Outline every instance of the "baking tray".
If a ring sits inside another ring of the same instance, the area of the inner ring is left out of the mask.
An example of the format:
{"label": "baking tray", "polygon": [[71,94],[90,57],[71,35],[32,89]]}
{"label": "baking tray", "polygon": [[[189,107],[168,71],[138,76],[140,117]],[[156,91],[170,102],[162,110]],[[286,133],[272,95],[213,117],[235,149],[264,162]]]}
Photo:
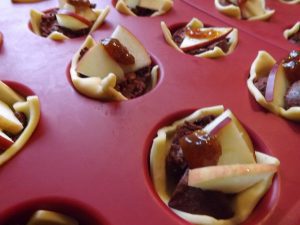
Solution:
{"label": "baking tray", "polygon": [[217,60],[198,58],[180,53],[165,43],[159,22],[164,21],[169,25],[187,22],[193,17],[199,18],[206,24],[214,26],[233,26],[232,22],[214,13],[208,14],[204,5],[202,10],[183,1],[176,0],[172,11],[163,16],[152,18],[140,18],[123,15],[116,11],[111,1],[95,2],[100,9],[110,4],[111,10],[104,25],[92,34],[96,41],[109,36],[119,23],[132,31],[143,44],[160,67],[160,78],[157,86],[149,93],[135,99],[122,102],[100,102],[80,95],[70,84],[68,76],[68,66],[73,55],[78,49],[85,38],[78,38],[59,43],[34,35],[28,27],[30,9],[44,10],[58,6],[56,1],[48,0],[42,2],[29,4],[14,4],[9,1],[0,1],[2,11],[0,29],[4,34],[4,44],[0,52],[0,79],[6,81],[9,85],[25,95],[33,91],[39,98],[41,105],[41,119],[37,128],[30,140],[19,154],[0,169],[0,225],[12,225],[15,219],[24,219],[35,210],[41,208],[54,210],[68,214],[78,219],[82,225],[98,224],[105,225],[119,225],[188,224],[170,211],[159,199],[154,190],[149,173],[149,151],[158,128],[186,115],[199,108],[221,104],[231,109],[246,127],[254,141],[257,149],[275,156],[281,161],[280,169],[271,189],[244,224],[251,225],[260,223],[266,225],[277,224],[294,225],[300,220],[299,187],[300,180],[298,160],[300,156],[299,124],[285,120],[262,109],[255,101],[248,91],[246,84],[250,66],[257,54],[258,50],[266,50],[278,60],[287,54],[288,50],[263,40],[239,25],[239,44],[231,55]]}

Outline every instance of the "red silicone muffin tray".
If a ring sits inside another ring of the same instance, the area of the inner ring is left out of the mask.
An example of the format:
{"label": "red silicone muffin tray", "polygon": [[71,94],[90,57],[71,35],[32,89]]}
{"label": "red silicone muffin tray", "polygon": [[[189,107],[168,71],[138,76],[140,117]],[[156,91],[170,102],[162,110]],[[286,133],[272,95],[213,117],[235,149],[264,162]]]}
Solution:
{"label": "red silicone muffin tray", "polygon": [[[174,7],[167,15],[154,18],[142,18],[123,15],[116,11],[111,0],[95,2],[100,9],[110,4],[111,10],[104,25],[92,34],[96,41],[109,36],[118,24],[124,25],[140,40],[160,67],[160,78],[157,86],[147,94],[132,100],[121,102],[102,102],[84,97],[74,90],[68,79],[68,66],[73,55],[78,49],[85,38],[72,39],[59,43],[35,35],[28,29],[29,9],[44,10],[58,6],[56,0],[47,0],[38,3],[24,4],[14,4],[9,1],[0,1],[1,19],[0,29],[4,35],[4,44],[0,52],[0,79],[5,81],[13,88],[26,95],[32,91],[39,97],[41,105],[41,118],[38,126],[30,140],[19,154],[0,169],[0,225],[11,225],[26,219],[36,209],[52,209],[72,216],[79,220],[81,225],[150,225],[157,224],[170,225],[189,224],[175,215],[160,201],[153,188],[148,168],[149,151],[157,129],[199,108],[221,104],[231,109],[248,129],[257,149],[275,156],[281,161],[280,169],[271,189],[244,224],[250,225],[259,224],[272,225],[276,224],[295,225],[300,219],[299,190],[299,137],[300,127],[298,123],[287,121],[262,109],[250,94],[246,85],[250,66],[259,50],[265,50],[279,60],[293,48],[288,44],[279,47],[280,41],[262,38],[269,26],[277,30],[294,21],[278,16],[274,22],[256,22],[262,26],[256,30],[256,26],[245,21],[237,22],[208,9],[212,9],[213,1],[198,1],[204,3],[194,6],[197,2],[175,0]],[[216,60],[199,58],[180,53],[165,43],[159,22],[164,21],[169,25],[190,21],[191,17],[197,17],[206,24],[214,26],[236,26],[239,30],[239,44],[231,55]],[[283,14],[289,12],[286,6],[282,5]]]}

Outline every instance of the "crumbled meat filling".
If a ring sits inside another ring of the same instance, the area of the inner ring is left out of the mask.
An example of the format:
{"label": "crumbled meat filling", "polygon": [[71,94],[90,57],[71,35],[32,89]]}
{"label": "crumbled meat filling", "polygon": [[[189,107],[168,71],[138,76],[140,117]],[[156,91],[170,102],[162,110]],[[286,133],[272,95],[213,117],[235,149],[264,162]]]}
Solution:
{"label": "crumbled meat filling", "polygon": [[42,15],[42,17],[40,25],[40,30],[41,36],[46,37],[55,31],[62,33],[66,36],[70,38],[75,38],[83,36],[88,34],[90,30],[90,28],[87,28],[79,30],[73,30],[59,26],[59,25],[56,19],[56,15],[59,9],[57,8],[49,10]]}
{"label": "crumbled meat filling", "polygon": [[86,7],[91,8],[91,4],[89,0],[67,0],[68,3],[76,7],[76,8],[79,7]]}
{"label": "crumbled meat filling", "polygon": [[220,0],[220,4],[225,6],[229,5],[233,5],[231,4],[238,6],[240,6],[248,0]]}
{"label": "crumbled meat filling", "polygon": [[230,194],[226,194],[218,191],[205,191],[201,189],[188,186],[188,169],[186,171],[176,188],[172,195],[170,200],[168,204],[169,207],[189,213],[194,214],[204,215],[208,215],[214,217],[218,219],[227,219],[233,217],[234,213],[232,206],[232,199],[234,195]]}
{"label": "crumbled meat filling", "polygon": [[298,106],[300,106],[300,80],[295,82],[294,82],[290,87],[287,92],[286,96],[285,97],[285,108],[287,109],[291,107]]}
{"label": "crumbled meat filling", "polygon": [[131,8],[132,12],[138,16],[145,17],[151,16],[155,11],[156,13],[156,10],[152,10],[152,9],[145,8],[138,6],[134,7],[136,8]]}
{"label": "crumbled meat filling", "polygon": [[[192,55],[197,55],[207,51],[212,50],[216,47],[217,47],[221,48],[223,52],[227,53],[230,47],[229,38],[224,38],[211,44],[207,46],[196,49],[185,51],[185,53]],[[172,37],[177,46],[180,46],[184,39],[186,31],[186,29],[187,28],[183,27],[178,29],[172,34]]]}
{"label": "crumbled meat filling", "polygon": [[118,82],[115,88],[117,90],[123,94],[126,98],[130,99],[138,97],[144,94],[149,91],[152,87],[152,80],[151,73],[152,67],[150,66],[151,67],[146,67],[139,70],[135,72],[125,74],[125,79]]}
{"label": "crumbled meat filling", "polygon": [[254,81],[254,84],[258,90],[262,93],[263,96],[265,96],[265,94],[267,83],[268,77],[262,77],[258,78],[258,79]]}

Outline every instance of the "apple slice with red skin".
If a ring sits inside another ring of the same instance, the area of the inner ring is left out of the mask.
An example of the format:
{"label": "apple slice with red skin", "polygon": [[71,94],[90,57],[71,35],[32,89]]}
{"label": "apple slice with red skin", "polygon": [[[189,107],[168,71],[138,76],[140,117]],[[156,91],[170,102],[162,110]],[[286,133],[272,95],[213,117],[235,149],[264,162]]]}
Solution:
{"label": "apple slice with red skin", "polygon": [[281,64],[276,63],[272,68],[269,74],[266,87],[265,96],[266,101],[280,107],[284,107],[285,103],[284,97],[288,88],[290,85],[283,68]]}
{"label": "apple slice with red skin", "polygon": [[225,117],[221,118],[221,120],[216,126],[211,129],[209,134],[211,135],[215,135],[224,127],[232,121],[233,120],[229,117]]}
{"label": "apple slice with red skin", "polygon": [[[187,33],[185,36],[181,44],[180,45],[180,50],[181,48],[184,52],[205,47],[225,38],[228,34],[232,32],[233,28],[210,27],[204,27],[202,28],[197,28],[205,35],[203,36],[207,35],[207,37],[200,38],[194,37],[190,37]],[[217,34],[210,35],[211,32],[216,32]]]}
{"label": "apple slice with red skin", "polygon": [[238,193],[248,188],[262,180],[273,174],[277,171],[277,166],[269,164],[237,164],[235,165],[230,165],[212,166],[193,169],[189,170],[188,185],[192,187],[200,188],[204,190],[209,190],[220,191],[226,193]]}
{"label": "apple slice with red skin", "polygon": [[218,165],[235,164],[239,163],[244,164],[257,163],[254,154],[254,150],[253,145],[250,138],[245,130],[231,111],[227,109],[210,123],[205,127],[204,126],[203,131],[209,134],[214,133],[222,148],[222,154],[219,159]]}
{"label": "apple slice with red skin", "polygon": [[92,24],[92,22],[83,17],[68,9],[60,9],[56,15],[56,18],[60,26],[68,28],[72,30],[78,30],[87,28],[91,26]]}
{"label": "apple slice with red skin", "polygon": [[2,148],[2,150],[4,149],[5,150],[11,146],[14,142],[12,139],[0,130],[0,151]]}
{"label": "apple slice with red skin", "polygon": [[115,38],[119,40],[122,45],[126,47],[129,53],[134,56],[135,60],[135,63],[130,65],[120,65],[123,69],[125,73],[130,73],[151,65],[151,60],[150,56],[145,48],[141,42],[128,30],[125,27],[118,25],[114,31],[111,36],[111,38]]}

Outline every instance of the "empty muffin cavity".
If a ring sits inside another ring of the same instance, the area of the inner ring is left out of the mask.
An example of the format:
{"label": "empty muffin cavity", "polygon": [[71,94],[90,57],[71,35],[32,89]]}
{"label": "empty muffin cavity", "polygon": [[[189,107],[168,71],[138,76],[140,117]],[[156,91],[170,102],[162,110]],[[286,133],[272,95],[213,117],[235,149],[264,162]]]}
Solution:
{"label": "empty muffin cavity", "polygon": [[45,198],[41,199],[36,199],[21,203],[8,209],[4,213],[4,219],[2,222],[3,225],[40,225],[44,224],[63,225],[76,225],[105,224],[102,218],[99,219],[99,215],[88,207],[81,203],[73,200],[61,198]]}

